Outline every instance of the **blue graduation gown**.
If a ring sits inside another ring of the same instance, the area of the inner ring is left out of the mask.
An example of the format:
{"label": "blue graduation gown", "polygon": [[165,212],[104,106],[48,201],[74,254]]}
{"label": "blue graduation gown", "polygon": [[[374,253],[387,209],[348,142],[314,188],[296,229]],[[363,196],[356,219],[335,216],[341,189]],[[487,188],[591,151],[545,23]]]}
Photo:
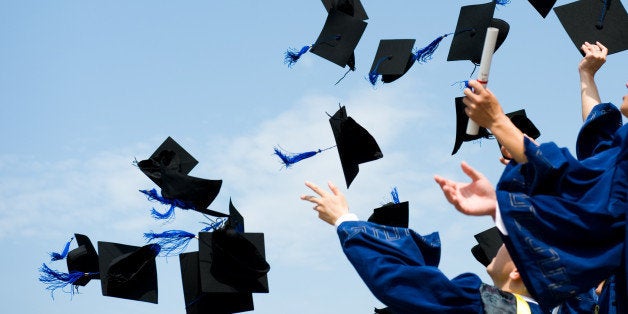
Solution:
{"label": "blue graduation gown", "polygon": [[[464,273],[450,280],[437,268],[440,260],[440,240],[437,232],[422,236],[412,230],[405,228],[385,226],[363,221],[349,221],[341,223],[337,230],[342,247],[345,254],[371,292],[392,311],[397,314],[414,313],[485,313],[480,290],[483,285],[479,277],[471,273]],[[535,304],[529,303],[533,313],[540,313],[540,308]]]}
{"label": "blue graduation gown", "polygon": [[[628,126],[621,126],[621,115],[613,104],[600,104],[593,108],[578,136],[577,151],[578,159],[574,158],[566,148],[560,148],[552,142],[538,146],[526,138],[524,142],[528,163],[521,165],[513,164],[506,168],[497,186],[497,197],[501,216],[508,233],[504,241],[528,289],[544,309],[549,309],[580,293],[587,291],[625,266],[626,213],[628,188]],[[621,278],[623,288],[626,277]]]}

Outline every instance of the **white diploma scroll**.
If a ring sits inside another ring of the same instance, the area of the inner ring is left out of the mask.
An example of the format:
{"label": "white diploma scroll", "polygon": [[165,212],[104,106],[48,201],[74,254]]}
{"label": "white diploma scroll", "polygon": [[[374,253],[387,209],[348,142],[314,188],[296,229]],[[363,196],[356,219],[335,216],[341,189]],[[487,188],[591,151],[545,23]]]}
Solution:
{"label": "white diploma scroll", "polygon": [[[495,50],[496,42],[499,30],[493,27],[488,27],[486,35],[481,58],[477,80],[479,82],[480,82],[485,88],[488,82],[490,68],[493,54]],[[466,130],[467,135],[477,135],[479,131],[479,125],[475,122],[469,119]]]}

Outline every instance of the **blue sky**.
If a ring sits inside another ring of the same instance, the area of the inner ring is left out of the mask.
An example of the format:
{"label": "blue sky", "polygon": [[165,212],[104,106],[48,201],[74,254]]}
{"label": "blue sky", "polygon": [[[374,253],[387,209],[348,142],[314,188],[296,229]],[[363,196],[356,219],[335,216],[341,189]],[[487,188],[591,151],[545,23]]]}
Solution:
{"label": "blue sky", "polygon": [[[463,94],[454,83],[468,78],[474,67],[466,61],[445,62],[451,39],[445,39],[429,64],[416,64],[399,81],[373,87],[365,80],[380,39],[416,38],[417,48],[454,29],[460,6],[481,3],[473,1],[362,1],[371,19],[355,52],[357,69],[338,85],[333,85],[345,70],[309,52],[291,69],[282,63],[285,49],[313,43],[327,16],[320,1],[68,1],[0,0],[0,132],[3,144],[0,153],[0,231],[3,309],[7,313],[64,313],[71,312],[110,313],[185,313],[178,258],[158,259],[159,301],[157,305],[101,296],[99,281],[93,281],[72,298],[57,290],[54,301],[38,279],[37,268],[74,233],[87,234],[93,242],[106,241],[143,246],[142,232],[175,229],[198,231],[203,216],[179,211],[175,220],[165,225],[149,217],[152,205],[138,190],[155,187],[131,162],[146,158],[170,135],[200,161],[190,175],[223,181],[221,192],[209,208],[227,213],[230,198],[245,218],[247,232],[264,232],[267,258],[271,266],[268,294],[254,294],[255,313],[367,313],[380,306],[342,255],[334,229],[318,219],[308,203],[299,200],[306,179],[322,184],[331,179],[346,193],[352,211],[366,219],[374,208],[390,200],[389,191],[397,186],[401,200],[410,202],[410,227],[420,233],[440,231],[443,248],[441,268],[449,278],[470,270],[488,281],[483,267],[472,258],[473,235],[491,226],[490,219],[461,216],[445,200],[431,176],[435,174],[466,181],[458,165],[465,160],[496,182],[501,171],[497,146],[492,140],[464,144],[456,156],[451,156],[455,132],[454,98]],[[495,17],[507,20],[511,27],[508,37],[493,59],[489,85],[507,112],[523,108],[542,133],[538,141],[553,141],[572,150],[581,120],[577,64],[581,57],[553,12],[544,20],[526,1],[517,0],[496,10]],[[339,103],[377,139],[385,158],[360,166],[360,173],[347,191],[337,153],[329,151],[284,170],[272,152],[275,145],[297,152],[333,146],[333,137],[326,114],[336,112]],[[603,101],[619,104],[625,92],[627,53],[612,54],[597,78]],[[65,262],[50,264],[62,271]],[[193,242],[187,251],[198,249]]]}

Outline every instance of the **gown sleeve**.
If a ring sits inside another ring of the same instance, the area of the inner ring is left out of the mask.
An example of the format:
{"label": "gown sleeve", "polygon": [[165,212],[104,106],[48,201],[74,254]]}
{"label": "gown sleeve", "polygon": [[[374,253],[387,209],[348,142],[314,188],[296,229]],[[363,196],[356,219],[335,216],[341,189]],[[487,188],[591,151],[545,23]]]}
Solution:
{"label": "gown sleeve", "polygon": [[621,114],[613,104],[607,103],[602,103],[595,106],[589,114],[578,135],[576,148],[577,158],[581,160],[588,158],[611,147],[614,134],[622,125],[622,119]]}
{"label": "gown sleeve", "polygon": [[[597,132],[599,144],[589,150],[590,158],[579,160],[572,156],[566,148],[560,148],[551,142],[537,145],[525,138],[525,152],[529,162],[515,175],[503,175],[501,180],[522,179],[525,184],[511,184],[499,181],[497,195],[501,217],[508,234],[504,241],[513,260],[519,269],[525,284],[535,299],[547,310],[580,293],[585,292],[616,272],[622,264],[626,234],[625,226],[628,184],[627,159],[628,127],[624,126],[618,129],[614,127]],[[593,130],[587,128],[593,124],[585,124],[582,133],[594,134]],[[607,133],[616,130],[609,140],[605,140]],[[599,111],[605,107],[598,105],[595,112]]]}
{"label": "gown sleeve", "polygon": [[466,273],[449,280],[438,268],[440,257],[440,241],[437,233],[422,236],[407,228],[391,227],[360,221],[343,222],[338,228],[338,234],[343,251],[363,281],[375,296],[396,314],[413,313],[481,313],[483,308],[479,289],[482,282],[476,274]]}

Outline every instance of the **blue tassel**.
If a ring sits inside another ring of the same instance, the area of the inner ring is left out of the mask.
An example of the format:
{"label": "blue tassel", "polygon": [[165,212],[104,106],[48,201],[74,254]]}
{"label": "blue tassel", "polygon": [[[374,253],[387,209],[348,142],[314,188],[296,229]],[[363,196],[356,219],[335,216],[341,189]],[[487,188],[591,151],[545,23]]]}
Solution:
{"label": "blue tassel", "polygon": [[414,56],[414,60],[420,63],[422,62],[425,63],[432,58],[433,53],[435,52],[439,45],[442,40],[446,37],[453,34],[454,33],[448,33],[450,34],[445,34],[439,37],[434,40],[427,46],[416,51],[415,55]]}
{"label": "blue tassel", "polygon": [[71,243],[74,238],[72,236],[69,241],[66,244],[62,252],[63,253],[50,252],[51,260],[52,261],[56,261],[64,259],[67,255],[69,251],[69,248]]}
{"label": "blue tassel", "polygon": [[389,60],[393,58],[390,56],[385,56],[380,58],[373,69],[369,74],[368,77],[368,79],[373,86],[375,86],[378,78],[380,74],[379,75],[378,69],[379,71],[379,67],[383,61]]}
{"label": "blue tassel", "polygon": [[144,236],[147,240],[147,242],[155,241],[158,248],[156,255],[160,254],[165,257],[176,255],[184,251],[187,247],[192,239],[197,237],[196,235],[182,230],[170,230],[160,233],[156,233],[152,232],[144,233]]}
{"label": "blue tassel", "polygon": [[608,0],[604,0],[604,4],[602,8],[602,10],[595,27],[599,30],[603,29],[604,25],[604,21],[607,13],[607,10],[609,6],[609,2]]}
{"label": "blue tassel", "polygon": [[298,52],[296,49],[292,48],[287,50],[285,54],[284,63],[288,65],[288,67],[292,67],[299,59],[302,55],[308,52],[311,47],[312,46],[303,46]]}
{"label": "blue tassel", "polygon": [[392,199],[394,204],[398,204],[400,203],[399,198],[398,191],[396,187],[394,187],[391,192]]}
{"label": "blue tassel", "polygon": [[510,3],[510,0],[495,0],[495,3],[498,5],[506,6],[505,5]]}
{"label": "blue tassel", "polygon": [[[39,281],[43,283],[47,284],[46,289],[51,291],[51,296],[54,300],[54,296],[53,294],[56,289],[63,288],[75,282],[79,279],[86,275],[90,275],[93,273],[88,273],[73,271],[69,273],[65,273],[54,270],[50,268],[44,263],[39,269],[40,273]],[[68,293],[74,294],[74,288]]]}
{"label": "blue tassel", "polygon": [[199,232],[208,232],[212,230],[215,230],[221,227],[222,225],[226,220],[227,219],[217,219],[216,221],[212,221],[211,223],[202,222],[202,224],[208,225]]}
{"label": "blue tassel", "polygon": [[277,147],[274,148],[274,154],[278,156],[284,164],[286,168],[290,167],[291,165],[300,161],[311,157],[319,153],[335,147],[333,146],[325,149],[319,149],[316,151],[311,151],[300,153],[295,154],[283,152]]}
{"label": "blue tassel", "polygon": [[147,195],[147,198],[152,201],[157,201],[164,205],[168,205],[171,207],[164,213],[159,213],[154,207],[151,211],[151,215],[156,219],[162,220],[166,219],[170,219],[174,217],[174,211],[175,207],[183,209],[194,209],[194,207],[182,201],[175,199],[171,199],[163,197],[157,193],[156,189],[152,189],[150,190],[140,190],[143,194]]}

